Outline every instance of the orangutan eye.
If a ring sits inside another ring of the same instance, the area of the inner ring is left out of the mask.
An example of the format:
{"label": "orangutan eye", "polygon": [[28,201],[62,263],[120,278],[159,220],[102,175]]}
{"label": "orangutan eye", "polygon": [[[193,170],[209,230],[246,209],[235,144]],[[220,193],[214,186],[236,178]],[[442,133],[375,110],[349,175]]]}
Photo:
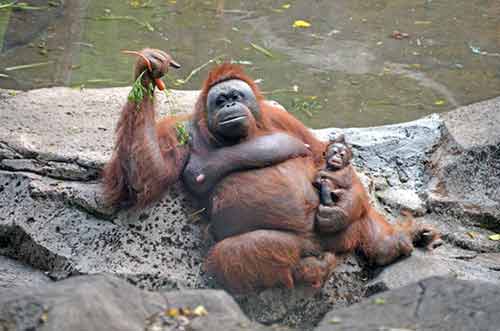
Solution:
{"label": "orangutan eye", "polygon": [[226,101],[226,99],[223,95],[219,95],[216,99],[215,103],[217,107],[219,107],[223,105]]}

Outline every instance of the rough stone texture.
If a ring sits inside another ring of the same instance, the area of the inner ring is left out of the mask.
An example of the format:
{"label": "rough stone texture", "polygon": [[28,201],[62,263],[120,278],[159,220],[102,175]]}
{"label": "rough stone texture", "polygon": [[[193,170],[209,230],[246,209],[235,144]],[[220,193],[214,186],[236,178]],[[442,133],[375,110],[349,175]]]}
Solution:
{"label": "rough stone texture", "polygon": [[[181,186],[173,187],[160,202],[144,211],[112,211],[103,205],[98,177],[101,167],[110,156],[113,130],[121,106],[126,98],[128,88],[78,91],[66,87],[14,93],[0,89],[0,255],[12,257],[24,264],[46,272],[53,279],[64,279],[72,275],[106,273],[117,275],[140,287],[153,290],[218,287],[203,273],[202,260],[212,242],[204,235],[203,224]],[[286,324],[310,331],[328,310],[352,304],[367,294],[393,288],[434,275],[450,274],[462,279],[480,280],[499,283],[499,242],[487,240],[500,223],[498,186],[500,97],[493,100],[463,108],[445,115],[435,115],[412,122],[382,127],[316,130],[319,138],[325,138],[332,132],[344,132],[354,148],[356,165],[376,207],[392,220],[403,210],[409,210],[421,221],[433,224],[443,232],[446,244],[431,255],[418,254],[380,270],[367,269],[352,256],[340,265],[324,288],[318,291],[272,289],[236,299],[249,317],[266,324]],[[175,101],[158,94],[159,106],[164,115],[172,104],[179,111],[191,109],[197,92],[174,92]],[[24,283],[38,284],[28,279]]]}
{"label": "rough stone texture", "polygon": [[378,275],[367,284],[368,294],[370,294],[397,288],[407,285],[428,277],[437,276],[452,277],[454,276],[450,269],[445,265],[441,259],[431,256],[423,256],[421,252],[418,251],[409,258],[404,259],[382,269],[379,275]]}
{"label": "rough stone texture", "polygon": [[[113,140],[113,133],[118,113],[125,101],[130,88],[88,89],[81,90],[62,87],[57,87],[24,92],[0,90],[0,116],[2,123],[0,130],[0,159],[6,158],[10,161],[2,161],[4,167],[14,170],[27,170],[58,178],[71,179],[95,179],[100,168],[109,157]],[[176,113],[192,109],[197,93],[196,91],[174,91],[169,99],[162,93],[156,92],[158,109],[161,115]]]}
{"label": "rough stone texture", "polygon": [[366,294],[371,295],[376,293],[401,287],[429,277],[435,276],[452,277],[467,280],[477,280],[500,284],[500,253],[485,253],[481,254],[468,250],[457,248],[447,244],[432,252],[424,252],[420,250],[416,250],[412,256],[380,269],[375,274],[374,278],[367,283],[366,288]]}
{"label": "rough stone texture", "polygon": [[464,281],[438,277],[432,278],[395,290],[387,292],[345,309],[334,311],[327,314],[316,331],[365,330],[427,330],[452,331],[461,330],[468,331],[479,330],[483,331],[498,330],[500,323],[500,314],[498,313],[500,305],[500,286],[488,283]]}
{"label": "rough stone texture", "polygon": [[418,195],[416,192],[408,189],[397,189],[387,188],[386,190],[380,191],[375,192],[376,197],[381,201],[381,203],[391,208],[398,210],[405,210],[411,212],[412,215],[417,216],[422,216],[427,212],[427,208],[424,202]]}
{"label": "rough stone texture", "polygon": [[[188,308],[193,309],[200,305],[209,313],[205,316],[200,316],[191,320],[188,330],[264,330],[261,326],[252,323],[246,318],[232,298],[223,291],[209,290],[190,290],[152,293],[141,290],[118,278],[104,275],[74,277],[42,288],[27,288],[2,291],[0,298],[0,329],[5,330],[34,330],[38,329],[59,331],[60,330],[134,330],[141,331],[151,329],[152,323],[168,319],[159,317],[169,308]],[[154,330],[182,330],[173,326],[164,326]]]}
{"label": "rough stone texture", "polygon": [[444,221],[453,222],[457,220],[466,225],[474,225],[495,230],[500,232],[500,104],[494,99],[457,110],[442,116],[445,125],[443,129],[443,137],[441,143],[433,155],[429,164],[429,208],[433,211],[442,216]]}
{"label": "rough stone texture", "polygon": [[235,298],[247,315],[263,324],[270,325],[290,325],[300,330],[310,330],[312,326],[317,324],[326,313],[330,310],[348,306],[358,301],[365,296],[365,289],[363,285],[370,276],[370,272],[363,269],[359,261],[352,256],[348,256],[343,261],[339,261],[339,265],[324,287],[317,291],[300,287],[293,290],[278,288],[268,289],[259,293],[249,294]]}

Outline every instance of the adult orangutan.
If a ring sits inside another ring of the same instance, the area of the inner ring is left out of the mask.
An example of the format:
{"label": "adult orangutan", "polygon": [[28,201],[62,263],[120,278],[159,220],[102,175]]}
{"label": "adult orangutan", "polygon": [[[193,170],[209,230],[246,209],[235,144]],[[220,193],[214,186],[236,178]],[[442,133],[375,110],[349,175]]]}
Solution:
{"label": "adult orangutan", "polygon": [[[320,287],[335,265],[335,256],[330,253],[323,254],[315,229],[315,216],[319,201],[318,194],[312,184],[317,168],[321,166],[326,145],[315,138],[307,128],[283,109],[265,101],[256,85],[238,66],[223,64],[212,70],[204,83],[192,115],[187,118],[166,117],[156,123],[153,98],[148,93],[138,105],[129,100],[123,109],[117,126],[114,153],[104,172],[105,194],[110,204],[144,206],[158,198],[169,185],[181,179],[185,185],[207,208],[211,231],[217,243],[208,254],[206,268],[230,290],[239,292],[281,284],[291,288],[299,281],[315,287]],[[144,49],[136,65],[135,76],[142,74],[142,82],[146,87],[157,81],[173,63],[169,54],[153,49]],[[187,120],[185,127],[190,135],[189,143],[185,144],[178,124],[183,120]]]}

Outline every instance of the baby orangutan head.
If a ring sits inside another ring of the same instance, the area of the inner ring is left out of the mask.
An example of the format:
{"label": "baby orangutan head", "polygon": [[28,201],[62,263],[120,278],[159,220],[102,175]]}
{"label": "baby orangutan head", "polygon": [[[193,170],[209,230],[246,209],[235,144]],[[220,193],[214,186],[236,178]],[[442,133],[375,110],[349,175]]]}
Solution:
{"label": "baby orangutan head", "polygon": [[339,170],[349,165],[352,159],[352,151],[351,146],[347,144],[345,140],[345,136],[342,134],[332,139],[331,139],[326,151],[326,169],[334,171]]}

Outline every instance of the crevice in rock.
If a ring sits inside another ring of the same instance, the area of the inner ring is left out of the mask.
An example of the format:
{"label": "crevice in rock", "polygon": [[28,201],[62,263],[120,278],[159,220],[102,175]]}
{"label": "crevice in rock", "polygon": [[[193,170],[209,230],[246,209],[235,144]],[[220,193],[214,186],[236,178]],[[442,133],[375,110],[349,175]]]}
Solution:
{"label": "crevice in rock", "polygon": [[[44,176],[55,179],[70,181],[78,181],[83,182],[97,180],[100,176],[100,170],[83,168],[79,165],[73,162],[48,161],[36,159],[5,159],[0,161],[0,169],[16,173],[17,172],[27,172]],[[65,168],[64,165],[72,166],[76,169]]]}
{"label": "crevice in rock", "polygon": [[0,254],[9,257],[19,260],[39,270],[64,275],[63,277],[58,277],[58,279],[66,278],[73,274],[74,268],[68,258],[57,254],[38,244],[30,235],[25,232],[23,228],[17,225],[0,225]]}
{"label": "crevice in rock", "polygon": [[75,181],[91,181],[100,178],[101,168],[98,166],[91,166],[91,162],[86,161],[75,158],[66,157],[59,155],[43,155],[26,149],[21,147],[11,146],[7,143],[1,141],[0,146],[0,169],[15,172],[28,172],[56,179]]}
{"label": "crevice in rock", "polygon": [[425,298],[426,287],[421,281],[417,283],[420,289],[420,291],[415,310],[415,315],[418,321],[421,317],[420,315],[421,311],[422,305]]}

